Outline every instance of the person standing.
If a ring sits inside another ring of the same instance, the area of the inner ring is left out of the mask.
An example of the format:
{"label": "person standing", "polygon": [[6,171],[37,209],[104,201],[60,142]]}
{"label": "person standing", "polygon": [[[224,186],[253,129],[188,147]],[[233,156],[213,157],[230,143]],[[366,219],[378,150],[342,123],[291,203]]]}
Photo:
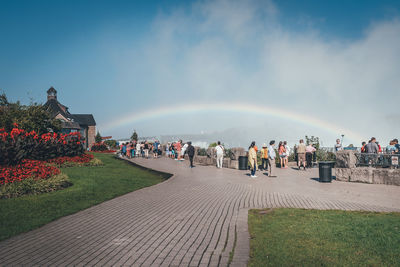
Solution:
{"label": "person standing", "polygon": [[283,144],[284,143],[280,141],[278,147],[278,152],[280,159],[280,168],[286,168],[286,165],[284,165],[286,161],[285,159],[286,157],[286,150]]}
{"label": "person standing", "polygon": [[263,170],[267,171],[268,169],[268,149],[266,143],[264,143],[261,150],[262,168],[261,166],[262,170]]}
{"label": "person standing", "polygon": [[362,142],[361,153],[366,153],[366,142],[364,141]]}
{"label": "person standing", "polygon": [[386,153],[390,154],[394,154],[394,153],[396,150],[395,144],[393,140],[391,140],[389,144],[386,148]]}
{"label": "person standing", "polygon": [[276,156],[275,149],[275,141],[273,140],[268,144],[270,144],[268,150],[268,166],[269,168],[268,173],[269,177],[275,177],[277,176],[273,175],[275,172],[276,163],[275,160]]}
{"label": "person standing", "polygon": [[144,147],[144,151],[146,159],[150,158],[149,157],[149,143],[146,141],[145,140]]}
{"label": "person standing", "polygon": [[128,143],[126,147],[126,152],[127,158],[131,158],[131,143]]}
{"label": "person standing", "polygon": [[[374,155],[379,153],[379,148],[377,144],[376,143],[376,138],[374,137],[372,137],[369,142],[366,146],[366,151],[367,153],[365,162],[369,165],[373,164],[377,159],[378,158],[377,155]],[[373,155],[369,155],[372,154],[374,154]]]}
{"label": "person standing", "polygon": [[372,137],[370,141],[366,146],[366,152],[372,154],[378,154],[379,150],[379,148],[377,144],[376,143],[376,138],[374,137]]}
{"label": "person standing", "polygon": [[335,146],[334,149],[335,147],[335,152],[341,151],[343,149],[342,145],[339,138],[338,140],[337,138]]}
{"label": "person standing", "polygon": [[248,158],[251,171],[251,176],[252,178],[256,178],[257,176],[255,175],[257,168],[257,153],[255,147],[255,141],[253,141],[250,146],[249,149],[248,154]]}
{"label": "person standing", "polygon": [[312,161],[313,153],[317,150],[311,145],[313,144],[309,144],[306,148],[306,154],[307,168],[312,168]]}
{"label": "person standing", "polygon": [[284,164],[287,169],[288,163],[288,161],[291,149],[290,148],[287,144],[287,141],[284,141],[283,145],[284,145],[286,153],[286,157],[284,159]]}
{"label": "person standing", "polygon": [[141,153],[141,145],[138,141],[136,144],[136,156],[139,157],[140,157]]}
{"label": "person standing", "polygon": [[219,142],[218,140],[217,145],[215,148],[217,161],[217,168],[222,168],[223,164],[223,160],[224,150],[223,145],[222,147],[220,140]]}
{"label": "person standing", "polygon": [[175,160],[180,160],[182,145],[182,140],[179,140],[179,141],[175,143]]}
{"label": "person standing", "polygon": [[400,154],[400,146],[398,142],[398,139],[396,138],[392,140],[394,141],[393,142],[396,149],[395,152],[396,154]]}
{"label": "person standing", "polygon": [[125,156],[126,156],[127,148],[127,146],[125,142],[122,146],[122,155]]}
{"label": "person standing", "polygon": [[194,167],[193,163],[193,159],[195,154],[195,148],[193,147],[191,142],[186,143],[188,144],[187,149],[186,147],[186,152],[188,155],[190,163],[190,167],[192,168]]}
{"label": "person standing", "polygon": [[305,171],[306,169],[305,165],[306,160],[305,158],[306,148],[305,144],[303,139],[301,139],[297,148],[298,160],[298,167],[300,171],[301,166],[302,164]]}
{"label": "person standing", "polygon": [[159,148],[160,144],[158,140],[156,140],[153,145],[154,151],[153,149],[154,154],[154,158],[158,158],[159,150]]}
{"label": "person standing", "polygon": [[185,143],[182,148],[181,151],[181,160],[184,160],[184,158],[188,145],[188,143]]}

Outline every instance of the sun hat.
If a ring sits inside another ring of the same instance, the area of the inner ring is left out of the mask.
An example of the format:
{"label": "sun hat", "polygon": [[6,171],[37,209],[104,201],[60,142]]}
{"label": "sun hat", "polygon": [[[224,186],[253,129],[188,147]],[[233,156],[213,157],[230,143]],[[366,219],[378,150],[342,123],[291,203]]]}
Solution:
{"label": "sun hat", "polygon": [[267,147],[266,143],[263,143],[263,147],[262,145],[263,148]]}

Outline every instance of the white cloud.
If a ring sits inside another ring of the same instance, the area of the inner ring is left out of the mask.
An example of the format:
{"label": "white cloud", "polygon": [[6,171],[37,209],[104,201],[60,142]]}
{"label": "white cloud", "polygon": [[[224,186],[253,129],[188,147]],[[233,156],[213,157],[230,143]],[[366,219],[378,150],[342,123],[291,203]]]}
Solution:
{"label": "white cloud", "polygon": [[272,1],[221,1],[203,1],[193,4],[190,10],[177,10],[170,13],[161,13],[154,22],[152,30],[140,46],[136,45],[118,61],[121,69],[120,86],[130,86],[134,84],[153,96],[152,100],[158,104],[166,104],[165,99],[188,102],[192,101],[238,100],[284,106],[291,110],[320,117],[369,135],[380,136],[383,140],[398,135],[400,131],[398,124],[389,124],[386,118],[389,114],[398,113],[398,105],[400,94],[400,24],[398,20],[385,21],[365,26],[364,36],[357,40],[349,40],[333,37],[328,40],[319,35],[317,26],[309,24],[310,29],[300,33],[279,24],[279,16],[284,16],[275,6]]}

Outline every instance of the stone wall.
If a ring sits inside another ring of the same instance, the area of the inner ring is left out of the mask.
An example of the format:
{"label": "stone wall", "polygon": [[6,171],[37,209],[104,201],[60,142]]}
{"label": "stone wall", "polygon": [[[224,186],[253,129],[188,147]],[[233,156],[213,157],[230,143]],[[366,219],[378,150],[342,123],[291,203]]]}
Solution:
{"label": "stone wall", "polygon": [[396,185],[400,186],[400,169],[381,168],[369,167],[356,167],[356,160],[355,151],[341,151],[337,153],[336,169],[336,180],[340,181],[351,182],[359,182],[375,184],[379,184]]}
{"label": "stone wall", "polygon": [[[229,158],[225,156],[223,160],[223,168],[239,169],[239,162],[238,160],[239,156],[247,156],[247,152],[242,148],[232,148],[231,151],[233,152],[230,158]],[[207,149],[207,156],[201,156],[197,155],[198,147],[195,147],[196,151],[194,159],[194,163],[197,164],[207,166],[217,166],[215,150],[212,148]],[[187,155],[185,155],[185,159],[189,159]]]}

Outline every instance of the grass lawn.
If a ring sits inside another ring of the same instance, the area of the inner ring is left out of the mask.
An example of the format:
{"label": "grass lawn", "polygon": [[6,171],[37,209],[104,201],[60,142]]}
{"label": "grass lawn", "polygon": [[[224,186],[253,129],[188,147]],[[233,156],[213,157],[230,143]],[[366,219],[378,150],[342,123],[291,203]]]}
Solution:
{"label": "grass lawn", "polygon": [[384,213],[310,210],[294,209],[276,209],[265,214],[260,214],[260,210],[249,210],[249,229],[251,237],[250,244],[250,257],[249,266],[385,266],[400,266],[400,213]]}
{"label": "grass lawn", "polygon": [[162,182],[164,179],[169,178],[169,175],[155,172],[134,166],[125,161],[115,159],[113,154],[94,154],[98,158],[104,163],[104,166],[84,167],[73,167],[60,169],[68,175],[73,185],[65,189],[54,192],[37,195],[32,195],[9,199],[4,199],[0,200],[0,240],[2,240],[26,231],[32,230],[56,219],[76,212],[121,195]]}

